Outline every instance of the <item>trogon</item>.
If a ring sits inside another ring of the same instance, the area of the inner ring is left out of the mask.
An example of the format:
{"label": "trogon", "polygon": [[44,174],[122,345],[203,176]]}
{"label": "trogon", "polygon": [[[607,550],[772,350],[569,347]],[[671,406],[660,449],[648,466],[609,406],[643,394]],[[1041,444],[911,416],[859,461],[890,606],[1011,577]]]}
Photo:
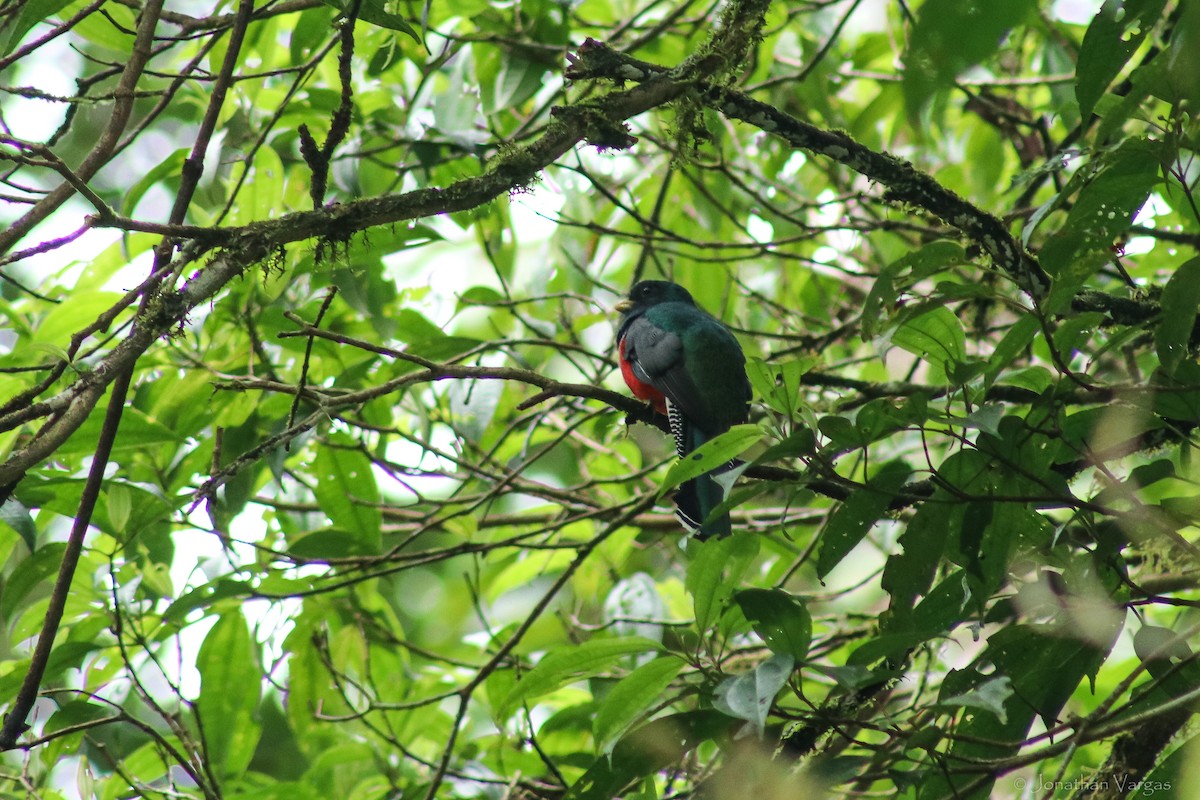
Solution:
{"label": "trogon", "polygon": [[[650,403],[659,412],[667,416],[679,457],[683,458],[703,444],[734,425],[747,421],[751,390],[745,369],[745,356],[736,338],[721,322],[696,305],[687,289],[673,282],[648,280],[635,284],[628,297],[615,306],[622,316],[617,335],[619,365],[623,378],[635,396]],[[726,535],[732,530],[728,514],[709,520],[709,513],[724,500],[725,491],[709,472],[681,485],[675,497],[678,518],[702,537]]]}

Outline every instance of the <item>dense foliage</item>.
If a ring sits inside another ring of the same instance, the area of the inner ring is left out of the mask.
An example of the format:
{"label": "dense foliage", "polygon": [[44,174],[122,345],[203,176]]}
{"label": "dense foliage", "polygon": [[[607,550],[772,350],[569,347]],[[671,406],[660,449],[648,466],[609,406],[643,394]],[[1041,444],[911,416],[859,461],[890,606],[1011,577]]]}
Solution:
{"label": "dense foliage", "polygon": [[[1189,720],[1199,693],[1200,495],[1192,440],[1200,417],[1199,212],[1200,4],[1175,1],[618,0],[285,0],[164,6],[163,0],[25,0],[0,6],[0,704],[0,797],[406,798],[815,797],[1191,797]],[[614,304],[635,279],[676,279],[739,336],[755,392],[752,422],[703,450],[702,468],[740,454],[746,465],[729,499],[735,534],[702,542],[684,536],[663,493],[682,479],[661,419],[627,393],[613,367]]]}

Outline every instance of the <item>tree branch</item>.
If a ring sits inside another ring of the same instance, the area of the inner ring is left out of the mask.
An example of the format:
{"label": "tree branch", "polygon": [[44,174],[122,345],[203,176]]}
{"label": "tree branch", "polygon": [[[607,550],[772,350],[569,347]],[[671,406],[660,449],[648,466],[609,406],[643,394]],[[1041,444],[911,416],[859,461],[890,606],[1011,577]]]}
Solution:
{"label": "tree branch", "polygon": [[[843,132],[823,130],[730,88],[710,83],[699,83],[695,89],[706,104],[728,117],[745,122],[783,139],[793,146],[831,159],[888,188],[886,198],[918,206],[959,230],[981,246],[1001,269],[1024,290],[1036,299],[1044,297],[1049,289],[1049,278],[1036,260],[1008,232],[999,219],[966,201],[905,161],[863,146]],[[618,81],[658,80],[675,73],[662,67],[628,57],[590,38],[582,46],[567,75],[573,78],[605,78]]]}
{"label": "tree branch", "polygon": [[29,666],[16,697],[0,728],[0,751],[12,749],[18,737],[28,729],[26,719],[36,699],[54,644],[90,520],[102,487],[104,475],[117,433],[130,381],[130,373],[125,371],[114,384],[111,398],[66,547],[50,597],[40,634]]}
{"label": "tree branch", "polygon": [[[114,95],[115,99],[110,117],[96,144],[73,173],[82,182],[88,182],[110,158],[132,114],[137,84],[150,57],[155,30],[164,0],[148,0],[142,10],[133,46]],[[35,205],[6,230],[0,231],[0,254],[6,253],[24,236],[63,204],[76,190],[71,181],[65,181],[40,199]]]}

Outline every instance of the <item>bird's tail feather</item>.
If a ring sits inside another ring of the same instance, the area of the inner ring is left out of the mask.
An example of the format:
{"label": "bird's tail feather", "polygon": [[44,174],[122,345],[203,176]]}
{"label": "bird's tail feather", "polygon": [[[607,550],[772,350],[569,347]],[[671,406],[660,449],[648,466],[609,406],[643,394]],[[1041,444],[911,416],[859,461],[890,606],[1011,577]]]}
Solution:
{"label": "bird's tail feather", "polygon": [[[696,532],[696,538],[704,539],[714,536],[725,536],[731,534],[731,520],[727,513],[706,522],[712,510],[723,502],[727,494],[729,481],[722,481],[714,475],[726,472],[738,465],[734,460],[712,471],[681,484],[675,495],[676,515],[686,527]],[[675,404],[667,401],[668,420],[675,442],[678,456],[682,459],[706,442],[710,436],[688,421]]]}
{"label": "bird's tail feather", "polygon": [[705,474],[681,484],[674,498],[677,516],[684,525],[696,532],[696,537],[700,539],[726,536],[731,533],[731,520],[727,512],[709,520],[710,513],[725,500],[725,489],[709,474]]}

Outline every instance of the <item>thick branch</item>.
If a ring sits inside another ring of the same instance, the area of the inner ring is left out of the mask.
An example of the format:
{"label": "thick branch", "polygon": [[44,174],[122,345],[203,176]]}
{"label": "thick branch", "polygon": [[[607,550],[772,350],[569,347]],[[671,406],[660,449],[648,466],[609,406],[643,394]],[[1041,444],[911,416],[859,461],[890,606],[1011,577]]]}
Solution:
{"label": "thick branch", "polygon": [[[604,148],[630,146],[635,140],[624,131],[622,121],[674,100],[689,87],[663,78],[607,95],[592,104],[555,108],[555,121],[531,144],[495,160],[487,172],[440,189],[432,187],[305,212],[299,212],[238,228],[205,228],[173,225],[172,235],[206,241],[213,246],[231,246],[251,239],[269,249],[312,238],[341,242],[368,228],[475,208],[503,194],[532,184],[544,169],[582,141]],[[134,228],[130,220],[96,220],[96,227]]]}
{"label": "thick branch", "polygon": [[[195,306],[208,301],[248,266],[263,260],[286,243],[317,237],[341,242],[354,233],[376,226],[477,207],[503,194],[531,183],[543,169],[583,140],[611,145],[614,129],[623,120],[675,99],[686,87],[663,79],[608,95],[593,105],[560,109],[556,120],[537,141],[499,160],[486,174],[463,180],[446,188],[430,188],[309,212],[298,213],[236,229],[194,229],[204,234],[201,243],[177,258],[179,266],[194,261],[217,242],[226,249],[180,290],[165,293],[138,315],[132,333],[91,371],[42,406],[59,414],[40,429],[31,441],[0,465],[0,487],[12,487],[30,467],[50,456],[86,419],[110,382],[124,369],[132,365],[155,340],[183,321]],[[186,226],[172,226],[172,233],[186,238],[192,230]],[[119,227],[118,223],[104,221],[97,224]]]}
{"label": "thick branch", "polygon": [[[1035,298],[1043,297],[1049,288],[1049,279],[1038,263],[1008,232],[1000,220],[966,201],[905,161],[863,146],[843,132],[825,130],[795,118],[770,105],[753,99],[735,90],[709,83],[701,83],[696,88],[700,97],[711,107],[728,117],[748,123],[783,139],[793,146],[829,158],[888,188],[890,198],[922,208],[976,241],[1019,286]],[[674,73],[654,64],[625,56],[601,43],[589,39],[582,47],[567,76],[573,78],[606,78],[614,80],[659,80]]]}
{"label": "thick branch", "polygon": [[95,453],[46,611],[42,629],[27,672],[0,730],[0,751],[12,749],[18,737],[27,730],[26,719],[35,701],[52,652],[54,642],[65,608],[75,570],[79,560],[92,513],[101,491],[104,473],[117,433],[129,386],[129,372],[125,372],[115,384],[105,420],[98,439]]}

